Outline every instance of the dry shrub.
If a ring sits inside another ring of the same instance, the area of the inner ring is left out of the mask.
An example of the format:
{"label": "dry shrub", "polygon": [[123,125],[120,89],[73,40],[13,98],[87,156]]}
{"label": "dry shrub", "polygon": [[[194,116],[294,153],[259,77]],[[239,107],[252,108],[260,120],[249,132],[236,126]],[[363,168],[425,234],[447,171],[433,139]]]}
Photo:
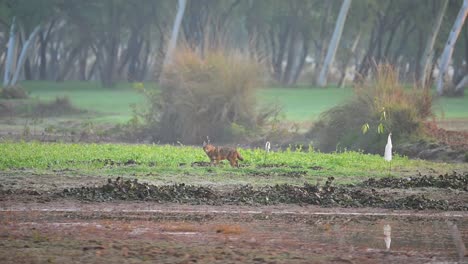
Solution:
{"label": "dry shrub", "polygon": [[24,99],[28,98],[28,93],[25,89],[18,85],[16,85],[11,87],[0,89],[0,98],[7,99]]}
{"label": "dry shrub", "polygon": [[57,116],[75,114],[81,113],[84,111],[73,106],[68,96],[57,96],[54,101],[46,102],[38,102],[35,106],[33,112],[33,116],[44,117]]}
{"label": "dry shrub", "polygon": [[[397,140],[419,137],[423,131],[423,121],[432,115],[432,97],[428,89],[414,88],[405,89],[399,82],[397,72],[389,65],[379,65],[374,68],[375,79],[368,83],[356,87],[356,96],[348,102],[333,108],[322,114],[320,119],[307,135],[314,140],[317,148],[323,151],[330,151],[344,149],[363,150],[373,153],[380,153],[385,145],[388,132],[392,132],[393,138]],[[370,128],[367,133],[363,134],[361,128],[366,122]],[[382,135],[376,131],[380,123],[384,128]]]}
{"label": "dry shrub", "polygon": [[201,143],[207,136],[217,140],[231,141],[235,138],[247,137],[255,133],[271,114],[258,114],[256,100],[256,91],[261,84],[263,74],[261,66],[240,53],[215,51],[206,52],[204,57],[189,49],[182,49],[176,52],[172,62],[165,70],[161,79],[161,94],[154,96],[150,96],[150,110],[145,120],[150,124],[154,124],[154,130],[158,132],[155,139],[167,142]]}

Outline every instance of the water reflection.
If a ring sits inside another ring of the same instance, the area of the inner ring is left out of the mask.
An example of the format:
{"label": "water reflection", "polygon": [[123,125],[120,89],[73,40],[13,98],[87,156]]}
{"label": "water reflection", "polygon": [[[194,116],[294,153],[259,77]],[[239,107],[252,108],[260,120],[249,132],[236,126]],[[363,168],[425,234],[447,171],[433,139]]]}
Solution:
{"label": "water reflection", "polygon": [[449,232],[452,238],[454,243],[457,250],[458,255],[460,263],[464,263],[466,253],[466,249],[463,241],[461,233],[458,228],[457,225],[450,221],[447,221],[447,225],[449,229]]}
{"label": "water reflection", "polygon": [[388,250],[390,250],[391,242],[391,226],[389,224],[385,224],[383,227],[384,239],[387,251]]}

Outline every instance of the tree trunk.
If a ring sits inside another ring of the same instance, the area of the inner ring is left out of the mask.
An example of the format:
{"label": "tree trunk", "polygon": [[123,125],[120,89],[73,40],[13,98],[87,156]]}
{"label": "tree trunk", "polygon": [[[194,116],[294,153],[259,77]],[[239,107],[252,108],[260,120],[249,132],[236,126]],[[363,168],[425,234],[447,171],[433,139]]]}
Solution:
{"label": "tree trunk", "polygon": [[177,42],[178,35],[180,27],[184,13],[186,5],[186,0],[178,0],[178,8],[176,16],[174,23],[172,32],[165,58],[163,64],[163,71],[166,66],[172,62],[172,58]]}
{"label": "tree trunk", "polygon": [[76,45],[70,52],[67,59],[63,58],[64,61],[65,59],[65,62],[61,68],[63,69],[59,71],[59,72],[56,79],[55,80],[59,82],[63,82],[72,68],[73,68],[74,64],[76,58],[80,52],[82,45],[82,43],[79,43],[77,47]]}
{"label": "tree trunk", "polygon": [[309,39],[307,33],[304,31],[302,35],[303,35],[302,46],[302,51],[299,58],[299,63],[293,77],[293,80],[292,80],[294,84],[296,83],[303,69],[305,62],[307,56],[309,51]]}
{"label": "tree trunk", "polygon": [[47,45],[48,45],[51,34],[52,28],[54,27],[55,23],[56,20],[53,20],[49,25],[47,32],[43,31],[42,29],[39,33],[39,44],[40,42],[39,51],[39,56],[40,60],[39,67],[39,80],[46,80],[47,78]]}
{"label": "tree trunk", "polygon": [[437,93],[440,95],[444,94],[444,88],[447,83],[447,77],[448,67],[452,56],[456,41],[461,30],[463,26],[465,20],[468,13],[468,0],[464,0],[454,24],[451,31],[447,42],[441,57],[441,60],[439,70],[439,74],[436,85]]}
{"label": "tree trunk", "polygon": [[13,18],[10,30],[10,34],[8,44],[8,48],[6,57],[5,68],[4,78],[3,85],[4,87],[8,87],[10,85],[11,71],[12,64],[14,56],[15,44],[15,25],[16,19],[14,16]]}
{"label": "tree trunk", "polygon": [[433,55],[433,51],[436,39],[440,30],[440,27],[442,23],[445,12],[447,6],[448,0],[443,0],[443,1],[430,35],[429,35],[423,55],[420,64],[421,73],[418,79],[421,86],[424,87],[428,84],[428,78],[430,78],[431,72],[428,71],[431,69],[431,58]]}
{"label": "tree trunk", "polygon": [[36,26],[32,33],[31,33],[29,37],[25,42],[22,49],[16,68],[16,70],[12,80],[11,79],[10,85],[15,85],[17,82],[25,61],[29,47],[33,41],[40,28],[40,26]]}
{"label": "tree trunk", "polygon": [[297,42],[298,34],[297,29],[296,31],[295,21],[291,21],[291,29],[292,27],[291,33],[291,37],[289,40],[288,50],[287,54],[286,65],[284,71],[282,75],[281,82],[282,84],[287,86],[291,84],[290,79],[291,81],[291,76],[294,66],[296,59]]}
{"label": "tree trunk", "polygon": [[467,85],[468,87],[468,75],[465,75],[460,82],[456,85],[455,90],[455,94],[458,95],[463,95],[464,89]]}
{"label": "tree trunk", "polygon": [[345,83],[346,71],[348,65],[351,58],[352,54],[354,54],[361,37],[361,33],[359,32],[356,37],[349,51],[349,52],[343,62],[342,67],[341,75],[340,79],[338,83],[338,87],[343,88]]}
{"label": "tree trunk", "polygon": [[45,80],[46,78],[46,69],[47,65],[46,58],[46,53],[47,44],[45,40],[44,31],[40,30],[42,31],[39,34],[39,41],[40,45],[39,50],[40,61],[39,68],[39,80]]}
{"label": "tree trunk", "polygon": [[79,80],[84,81],[88,80],[87,79],[86,71],[87,65],[88,53],[88,49],[86,48],[87,49],[82,49],[80,58],[79,59]]}
{"label": "tree trunk", "polygon": [[280,83],[282,82],[283,66],[283,61],[286,50],[286,48],[290,33],[290,25],[283,25],[278,34],[278,48],[276,48],[276,40],[274,32],[272,28],[270,32],[271,43],[273,51],[272,65],[273,67],[273,76],[276,81]]}
{"label": "tree trunk", "polygon": [[324,65],[321,70],[320,75],[318,81],[318,86],[323,87],[327,85],[327,79],[330,68],[335,56],[337,48],[339,44],[343,29],[346,18],[351,4],[351,0],[344,0],[340,10],[336,25],[327,53],[325,60]]}

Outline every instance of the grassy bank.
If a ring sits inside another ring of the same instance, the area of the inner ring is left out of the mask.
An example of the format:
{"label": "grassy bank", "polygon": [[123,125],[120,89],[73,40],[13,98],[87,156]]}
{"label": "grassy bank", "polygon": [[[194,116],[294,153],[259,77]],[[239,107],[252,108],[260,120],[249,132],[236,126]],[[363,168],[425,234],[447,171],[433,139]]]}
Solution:
{"label": "grassy bank", "polygon": [[[28,171],[34,178],[34,173],[57,174],[58,178],[68,175],[121,176],[134,177],[167,184],[177,182],[200,184],[228,185],[233,184],[269,185],[285,183],[301,185],[305,182],[315,184],[318,180],[323,182],[330,176],[335,177],[338,183],[351,183],[371,177],[381,177],[389,175],[390,164],[378,155],[371,155],[354,152],[335,153],[329,154],[314,152],[298,152],[289,150],[272,152],[265,156],[264,150],[256,149],[239,149],[245,160],[240,168],[231,168],[226,161],[219,166],[214,167],[206,166],[209,160],[200,147],[160,145],[89,144],[76,144],[25,142],[1,142],[0,147],[0,170],[9,173]],[[467,170],[466,166],[455,164],[436,163],[418,160],[410,160],[404,157],[396,156],[391,163],[391,176],[404,176],[415,175],[419,173],[446,173],[455,170],[462,172]],[[197,166],[193,163],[204,164],[205,166]]]}

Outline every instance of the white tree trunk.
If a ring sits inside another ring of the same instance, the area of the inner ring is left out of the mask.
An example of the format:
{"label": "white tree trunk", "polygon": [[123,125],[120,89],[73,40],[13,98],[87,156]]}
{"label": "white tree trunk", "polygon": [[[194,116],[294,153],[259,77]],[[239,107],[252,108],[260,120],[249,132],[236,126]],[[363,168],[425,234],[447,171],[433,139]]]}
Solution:
{"label": "white tree trunk", "polygon": [[442,95],[444,90],[444,86],[446,83],[448,68],[453,52],[456,41],[461,30],[463,26],[465,20],[468,13],[468,0],[464,0],[453,26],[448,39],[440,60],[439,75],[437,79],[436,87],[438,95]]}
{"label": "white tree trunk", "polygon": [[349,10],[351,4],[351,0],[344,0],[339,13],[334,32],[329,46],[325,60],[318,79],[318,86],[322,87],[327,85],[327,78],[330,67],[333,62],[336,51],[341,38],[343,29],[347,14]]}
{"label": "white tree trunk", "polygon": [[445,12],[447,6],[448,0],[443,0],[433,28],[431,34],[428,39],[423,56],[420,63],[421,75],[419,81],[422,86],[425,86],[427,82],[426,81],[431,75],[430,70],[431,72],[431,65],[430,61],[433,56],[433,50],[436,39],[442,23]]}
{"label": "white tree trunk", "polygon": [[12,86],[16,84],[17,82],[27,55],[30,46],[38,32],[40,28],[40,26],[36,26],[32,33],[31,33],[29,37],[24,44],[17,64],[16,67],[15,73],[9,85]]}
{"label": "white tree trunk", "polygon": [[10,75],[12,63],[14,55],[15,45],[15,22],[16,18],[14,16],[13,18],[10,30],[10,34],[8,44],[7,54],[5,64],[5,70],[4,75],[3,86],[6,87],[9,85],[10,81]]}
{"label": "white tree trunk", "polygon": [[468,87],[468,75],[465,75],[461,81],[456,85],[455,89],[455,93],[456,93],[460,90],[466,87],[467,85]]}
{"label": "white tree trunk", "polygon": [[171,37],[166,54],[163,65],[163,70],[172,60],[173,53],[177,43],[178,34],[182,20],[184,13],[186,4],[186,0],[178,0],[178,8],[172,31]]}

